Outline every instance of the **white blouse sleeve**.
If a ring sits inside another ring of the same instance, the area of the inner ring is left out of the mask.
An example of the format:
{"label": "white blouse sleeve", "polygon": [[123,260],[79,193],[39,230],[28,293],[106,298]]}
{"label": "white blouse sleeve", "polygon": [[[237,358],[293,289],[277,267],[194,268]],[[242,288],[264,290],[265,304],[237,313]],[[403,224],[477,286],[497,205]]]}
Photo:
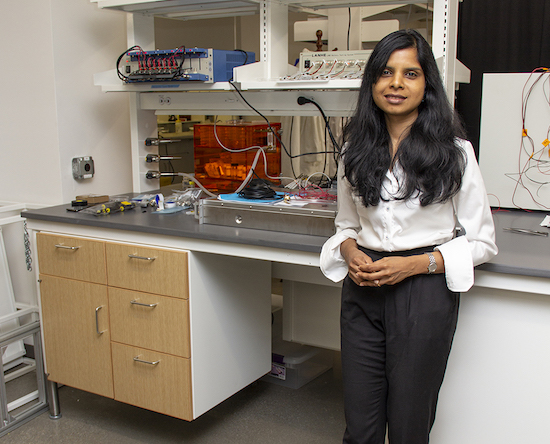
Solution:
{"label": "white blouse sleeve", "polygon": [[465,229],[465,235],[453,239],[437,247],[444,259],[445,267],[445,274],[448,288],[453,291],[462,292],[469,290],[474,282],[474,267],[489,260],[495,256],[498,251],[495,241],[495,235],[494,224],[483,180],[471,143],[464,140],[462,146],[466,155],[467,162],[460,192],[453,199],[453,203],[457,221]]}
{"label": "white blouse sleeve", "polygon": [[349,182],[344,176],[344,167],[341,159],[338,168],[338,194],[337,199],[338,209],[338,213],[335,219],[336,233],[326,241],[322,248],[320,259],[320,266],[321,270],[326,277],[335,282],[341,281],[348,274],[348,267],[340,251],[340,246],[343,241],[349,238],[357,239],[357,235],[361,228],[359,215],[357,214],[356,207],[352,197],[352,191]]}

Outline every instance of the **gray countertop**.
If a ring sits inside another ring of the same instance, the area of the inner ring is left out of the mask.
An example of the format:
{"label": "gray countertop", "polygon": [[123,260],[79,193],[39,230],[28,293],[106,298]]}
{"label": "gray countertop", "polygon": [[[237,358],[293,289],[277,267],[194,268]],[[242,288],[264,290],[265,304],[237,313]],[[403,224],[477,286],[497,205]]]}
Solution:
{"label": "gray countertop", "polygon": [[[138,207],[128,211],[102,216],[97,216],[66,211],[69,205],[61,205],[35,210],[27,210],[21,214],[27,218],[55,222],[174,236],[284,249],[306,252],[319,253],[326,237],[241,228],[201,224],[194,217],[183,212],[168,214],[158,214],[151,208],[143,209]],[[550,236],[546,237],[514,233],[502,230],[507,227],[523,228],[550,233],[550,228],[539,227],[546,214],[539,212],[527,212],[512,210],[500,210],[493,214],[495,222],[497,243],[500,253],[491,261],[478,267],[479,270],[501,273],[550,278],[550,263],[547,259],[550,245]]]}
{"label": "gray countertop", "polygon": [[35,210],[28,210],[22,213],[23,217],[40,220],[121,230],[208,240],[301,251],[319,253],[327,237],[297,234],[224,226],[201,224],[195,217],[184,212],[158,214],[152,207],[142,208],[138,207],[122,212],[99,216],[76,212],[66,211],[71,205],[61,205]]}
{"label": "gray countertop", "polygon": [[[527,212],[516,210],[500,210],[493,213],[496,235],[496,242],[499,249],[498,255],[488,263],[480,265],[477,269],[488,271],[510,274],[515,274],[536,277],[550,278],[550,261],[548,261],[550,251],[550,228],[539,226],[547,214],[542,212]],[[549,233],[548,237],[516,233],[503,230],[509,227],[527,229]]]}

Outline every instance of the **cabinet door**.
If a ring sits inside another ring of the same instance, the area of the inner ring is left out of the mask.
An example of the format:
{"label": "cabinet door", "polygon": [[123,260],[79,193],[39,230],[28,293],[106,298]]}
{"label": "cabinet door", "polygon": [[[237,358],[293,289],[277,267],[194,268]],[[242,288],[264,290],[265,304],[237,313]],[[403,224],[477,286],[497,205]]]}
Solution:
{"label": "cabinet door", "polygon": [[113,369],[115,393],[116,400],[182,419],[193,420],[191,386],[191,374],[190,359],[182,358],[116,343],[113,343]]}
{"label": "cabinet door", "polygon": [[105,247],[103,242],[95,241],[79,238],[42,233],[38,233],[37,238],[37,246],[39,266],[41,274],[51,275],[98,283],[106,285]]}
{"label": "cabinet door", "polygon": [[188,269],[188,258],[186,252],[144,247],[127,244],[106,243],[106,249],[108,285],[123,288],[187,299],[189,298]]}
{"label": "cabinet door", "polygon": [[107,397],[113,397],[109,325],[108,299],[106,286],[56,277],[41,275],[40,291],[45,352],[48,378],[53,381]]}
{"label": "cabinet door", "polygon": [[184,357],[190,357],[189,328],[189,300],[174,298],[152,294],[120,289],[110,287],[109,292],[109,301],[111,325],[111,340],[114,341]]}

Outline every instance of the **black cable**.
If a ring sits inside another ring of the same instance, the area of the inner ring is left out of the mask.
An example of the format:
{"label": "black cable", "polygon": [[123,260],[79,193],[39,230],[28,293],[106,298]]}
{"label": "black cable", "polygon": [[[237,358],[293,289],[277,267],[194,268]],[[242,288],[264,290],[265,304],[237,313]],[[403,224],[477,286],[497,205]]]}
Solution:
{"label": "black cable", "polygon": [[[175,173],[175,169],[172,163],[172,160],[168,160],[168,164],[172,173]],[[178,176],[174,175],[171,179],[171,184],[173,184],[175,179]]]}
{"label": "black cable", "polygon": [[235,49],[232,51],[240,52],[244,54],[245,56],[245,60],[243,64],[240,66],[243,66],[247,64],[248,56],[248,52],[244,50],[240,49]]}
{"label": "black cable", "polygon": [[[240,52],[244,54],[245,55],[245,59],[241,66],[243,66],[247,64],[248,58],[248,52],[244,51],[246,50],[239,49],[235,49],[232,51],[239,52]],[[233,75],[229,81],[230,82],[234,81],[233,80]]]}
{"label": "black cable", "polygon": [[[291,155],[284,144],[276,131],[272,127],[268,119],[260,112],[249,103],[232,81],[229,81],[229,83],[235,90],[247,105],[267,122],[268,126],[271,130],[276,138],[279,142],[283,148],[284,152],[292,159],[293,158],[300,157],[308,155],[316,155],[323,154],[323,152],[317,152],[303,153],[295,155]],[[336,144],[337,151],[325,151],[328,153],[334,153],[339,154],[340,150],[338,145]],[[310,102],[314,103],[313,101]]]}
{"label": "black cable", "polygon": [[[167,162],[172,173],[176,173],[173,163],[173,159],[169,159]],[[165,144],[165,152],[167,156],[173,156],[173,153],[168,152],[170,151],[169,144]],[[171,180],[171,184],[173,184],[175,180],[178,176],[174,175]]]}
{"label": "black cable", "polygon": [[341,150],[339,145],[336,141],[329,124],[329,121],[323,110],[319,104],[313,100],[302,96],[300,96],[297,100],[298,105],[303,105],[307,103],[310,103],[317,107],[323,118],[330,137],[334,147],[339,154]]}
{"label": "black cable", "polygon": [[129,48],[120,55],[117,60],[116,65],[116,69],[118,77],[123,81],[126,82],[128,81],[128,76],[123,75],[125,74],[120,73],[119,68],[120,62],[124,56],[128,53],[133,50],[139,50],[143,52],[142,48],[140,46],[136,45],[130,48]]}
{"label": "black cable", "polygon": [[351,9],[349,6],[348,11],[348,22],[347,41],[347,49],[349,52],[350,46],[350,38],[351,20]]}
{"label": "black cable", "polygon": [[294,116],[291,116],[291,120],[289,136],[289,158],[291,170],[293,175],[294,179],[297,179],[297,176],[295,172],[293,164],[292,151],[292,140],[294,124]]}
{"label": "black cable", "polygon": [[[333,159],[337,168],[338,165],[338,161],[340,153],[338,150],[338,153],[334,153],[333,155]],[[345,126],[341,125],[341,129],[342,128]],[[337,149],[340,150],[340,148]],[[329,119],[330,121],[330,118]]]}
{"label": "black cable", "polygon": [[174,61],[176,57],[179,50],[183,48],[182,55],[182,59],[178,67],[174,72],[172,79],[183,76],[183,69],[182,71],[184,61],[185,59],[185,52],[186,48],[182,45],[175,50],[174,55]]}
{"label": "black cable", "polygon": [[322,174],[320,176],[319,185],[320,185],[325,173],[327,166],[327,160],[328,152],[327,154],[328,149],[327,142],[327,130],[325,126],[324,133],[324,144],[325,148],[324,153],[324,161]]}
{"label": "black cable", "polygon": [[241,92],[231,80],[230,79],[229,83],[248,106],[255,112],[265,120],[268,125],[268,126],[273,133],[274,135],[281,144],[287,154],[288,154],[288,152],[282,141],[277,133],[271,125],[268,119],[260,112],[248,102]]}
{"label": "black cable", "polygon": [[[272,199],[277,196],[277,193],[267,184],[265,180],[259,178],[251,180],[249,184],[243,190],[238,193],[239,196],[246,199]],[[255,172],[253,173],[258,177]]]}
{"label": "black cable", "polygon": [[333,154],[339,154],[339,152],[337,151],[319,151],[315,152],[311,152],[298,154],[293,155],[292,158],[296,158],[310,155],[314,155]]}

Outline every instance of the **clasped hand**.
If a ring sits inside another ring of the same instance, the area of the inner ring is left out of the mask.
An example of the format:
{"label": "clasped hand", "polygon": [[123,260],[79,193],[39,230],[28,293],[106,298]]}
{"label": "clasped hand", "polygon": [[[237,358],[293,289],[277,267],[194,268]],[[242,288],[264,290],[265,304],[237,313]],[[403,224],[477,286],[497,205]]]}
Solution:
{"label": "clasped hand", "polygon": [[394,285],[409,277],[419,273],[418,267],[416,263],[419,259],[415,256],[397,256],[385,257],[374,262],[366,253],[358,249],[354,240],[348,239],[341,244],[341,252],[348,265],[348,273],[353,282],[361,286],[366,286],[379,287],[383,285]]}
{"label": "clasped hand", "polygon": [[357,256],[348,264],[350,277],[357,285],[364,286],[375,286],[379,287],[383,285],[394,285],[400,282],[406,278],[412,275],[409,257],[394,256],[392,257],[385,257],[374,262],[370,257],[363,253],[364,257]]}

